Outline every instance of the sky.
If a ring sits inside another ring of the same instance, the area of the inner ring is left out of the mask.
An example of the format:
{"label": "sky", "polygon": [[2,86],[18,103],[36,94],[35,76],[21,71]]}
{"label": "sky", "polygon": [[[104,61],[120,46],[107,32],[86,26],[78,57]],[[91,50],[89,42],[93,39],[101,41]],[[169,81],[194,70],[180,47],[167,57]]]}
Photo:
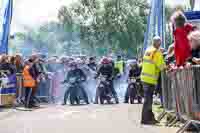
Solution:
{"label": "sky", "polygon": [[27,28],[36,26],[40,25],[49,21],[56,20],[57,18],[57,12],[60,6],[61,7],[63,5],[69,5],[73,0],[13,0],[15,1],[14,8],[13,24],[12,26],[13,32],[17,31],[19,29],[27,29]]}
{"label": "sky", "polygon": [[[28,29],[32,27],[38,26],[49,21],[56,20],[57,18],[57,14],[58,8],[62,5],[68,5],[77,0],[14,0],[14,11],[11,32],[15,32],[17,31],[24,30]],[[165,0],[167,4],[174,6],[181,3],[186,3],[187,0]],[[197,0],[199,3],[198,5],[200,6],[200,0]],[[0,6],[1,8],[1,4],[2,0],[0,0]]]}

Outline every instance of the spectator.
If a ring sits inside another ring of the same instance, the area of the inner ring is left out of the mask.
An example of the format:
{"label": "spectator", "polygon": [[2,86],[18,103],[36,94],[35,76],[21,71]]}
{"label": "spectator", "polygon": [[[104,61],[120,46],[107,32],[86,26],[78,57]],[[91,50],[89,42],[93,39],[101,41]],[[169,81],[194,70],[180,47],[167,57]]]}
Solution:
{"label": "spectator", "polygon": [[0,63],[0,70],[6,74],[8,75],[16,73],[15,72],[15,70],[9,62],[8,56],[6,55],[2,55]]}
{"label": "spectator", "polygon": [[17,102],[19,102],[20,103],[22,98],[24,94],[22,87],[23,89],[23,79],[22,75],[23,69],[23,62],[21,57],[18,53],[15,57],[15,62],[14,62],[16,69],[17,83],[17,93],[16,91]]}
{"label": "spectator", "polygon": [[[30,70],[29,71],[32,77],[36,82],[34,86],[33,88],[32,86],[33,90],[32,88],[33,92],[32,91],[33,95],[33,97],[36,93],[38,88],[38,82],[37,82],[40,75],[39,69],[37,64],[39,61],[39,59],[37,55],[32,55],[30,59],[31,61],[31,67],[29,68]],[[35,104],[34,102],[34,105],[35,106],[38,106],[36,105]]]}
{"label": "spectator", "polygon": [[18,53],[15,57],[16,73],[17,72],[18,73],[22,73],[23,69],[23,62],[22,58]]}
{"label": "spectator", "polygon": [[200,31],[193,31],[195,32],[191,32],[191,33],[188,37],[189,40],[191,45],[192,51],[192,56],[191,60],[192,64],[196,65],[194,64],[200,64]]}
{"label": "spectator", "polygon": [[180,11],[176,11],[172,16],[173,27],[174,33],[174,40],[175,40],[174,44],[174,48],[176,63],[177,66],[181,66],[185,65],[185,64],[187,60],[191,55],[191,49],[188,38],[187,37],[190,32],[194,30],[194,26],[193,26],[187,22],[185,15]]}
{"label": "spectator", "polygon": [[16,68],[15,61],[15,57],[14,56],[10,56],[9,61],[10,66],[11,66],[15,73],[16,73]]}
{"label": "spectator", "polygon": [[34,90],[36,86],[36,80],[33,78],[34,76],[31,70],[31,69],[33,66],[33,61],[32,59],[28,59],[30,60],[26,61],[25,66],[23,72],[23,79],[24,79],[23,83],[25,90],[25,106],[26,108],[30,108],[35,107],[34,98],[35,91]]}
{"label": "spectator", "polygon": [[168,49],[166,55],[167,53],[165,60],[166,58],[166,61],[168,65],[172,63],[174,63],[175,59],[174,54],[174,43],[170,45]]}
{"label": "spectator", "polygon": [[32,55],[31,59],[33,62],[33,66],[31,68],[32,74],[34,79],[37,80],[37,79],[41,73],[42,71],[39,64],[39,57],[36,55]]}
{"label": "spectator", "polygon": [[13,65],[15,64],[15,57],[14,56],[10,56],[9,59],[9,63]]}
{"label": "spectator", "polygon": [[97,71],[97,66],[96,62],[95,57],[90,57],[89,60],[88,67],[93,71]]}

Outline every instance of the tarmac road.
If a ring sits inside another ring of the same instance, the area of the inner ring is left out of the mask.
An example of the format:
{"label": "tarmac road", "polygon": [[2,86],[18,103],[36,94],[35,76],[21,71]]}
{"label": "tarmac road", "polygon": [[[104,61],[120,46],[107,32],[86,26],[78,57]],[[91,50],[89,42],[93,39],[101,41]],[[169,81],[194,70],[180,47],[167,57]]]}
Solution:
{"label": "tarmac road", "polygon": [[0,112],[0,133],[174,133],[178,130],[175,128],[170,128],[154,126],[144,126],[140,125],[140,119],[141,105],[132,105],[120,104],[118,105],[106,105],[102,106],[98,105],[78,106],[71,106],[51,105],[47,105],[40,109],[35,110],[30,112],[26,111],[10,111],[8,115],[4,112]]}

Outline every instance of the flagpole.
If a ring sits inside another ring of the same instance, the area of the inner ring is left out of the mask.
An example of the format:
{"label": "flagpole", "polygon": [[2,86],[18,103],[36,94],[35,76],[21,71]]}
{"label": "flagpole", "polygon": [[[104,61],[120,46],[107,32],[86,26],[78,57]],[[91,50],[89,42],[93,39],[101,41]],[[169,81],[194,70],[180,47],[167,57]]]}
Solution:
{"label": "flagpole", "polygon": [[1,32],[0,41],[0,53],[3,54],[8,54],[8,46],[10,35],[10,28],[12,19],[13,7],[13,0],[4,0],[3,3],[2,11],[3,15],[2,18],[0,18],[1,19],[3,23],[2,22],[1,29],[3,31],[0,31]]}

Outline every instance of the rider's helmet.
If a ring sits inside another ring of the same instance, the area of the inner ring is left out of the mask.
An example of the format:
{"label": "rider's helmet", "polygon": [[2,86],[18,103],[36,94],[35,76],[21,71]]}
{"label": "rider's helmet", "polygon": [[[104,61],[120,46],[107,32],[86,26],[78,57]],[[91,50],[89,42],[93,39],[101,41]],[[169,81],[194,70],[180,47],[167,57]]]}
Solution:
{"label": "rider's helmet", "polygon": [[101,60],[101,64],[106,65],[111,63],[111,60],[109,58],[105,57]]}
{"label": "rider's helmet", "polygon": [[76,68],[77,66],[77,62],[76,61],[72,61],[69,63],[69,67],[72,68]]}
{"label": "rider's helmet", "polygon": [[60,62],[64,64],[65,63],[69,61],[69,57],[65,56],[63,56],[60,58]]}
{"label": "rider's helmet", "polygon": [[87,56],[85,55],[80,55],[79,57],[81,61],[82,64],[85,64],[87,60]]}
{"label": "rider's helmet", "polygon": [[90,56],[92,57],[89,57],[89,62],[94,62],[95,61],[95,57],[94,56]]}
{"label": "rider's helmet", "polygon": [[83,66],[83,60],[81,58],[77,58],[76,61],[77,65],[81,66],[82,64]]}

